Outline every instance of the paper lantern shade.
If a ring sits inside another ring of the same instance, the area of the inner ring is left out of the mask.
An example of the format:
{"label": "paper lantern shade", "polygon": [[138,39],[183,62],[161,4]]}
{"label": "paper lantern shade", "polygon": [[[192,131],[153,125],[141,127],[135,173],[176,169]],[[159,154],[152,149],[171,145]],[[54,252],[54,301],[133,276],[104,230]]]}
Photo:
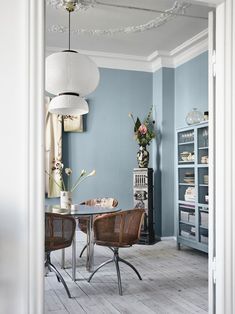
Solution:
{"label": "paper lantern shade", "polygon": [[46,91],[52,94],[56,95],[67,92],[79,94],[81,96],[85,96],[89,94],[95,90],[99,82],[99,71],[96,65],[90,58],[75,51],[61,51],[63,52],[54,53],[46,58]]}
{"label": "paper lantern shade", "polygon": [[88,102],[87,104],[86,100],[81,97],[77,95],[74,95],[64,94],[55,97],[52,99],[49,105],[49,112],[54,114],[67,115],[83,115],[88,113],[89,111]]}

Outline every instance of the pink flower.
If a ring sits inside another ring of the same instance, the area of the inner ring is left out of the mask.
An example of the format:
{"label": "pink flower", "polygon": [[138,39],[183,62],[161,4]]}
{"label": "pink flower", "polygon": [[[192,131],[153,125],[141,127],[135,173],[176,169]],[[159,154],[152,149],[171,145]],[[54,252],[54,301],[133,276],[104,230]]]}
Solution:
{"label": "pink flower", "polygon": [[147,132],[147,127],[143,124],[141,124],[138,130],[142,135],[145,135]]}

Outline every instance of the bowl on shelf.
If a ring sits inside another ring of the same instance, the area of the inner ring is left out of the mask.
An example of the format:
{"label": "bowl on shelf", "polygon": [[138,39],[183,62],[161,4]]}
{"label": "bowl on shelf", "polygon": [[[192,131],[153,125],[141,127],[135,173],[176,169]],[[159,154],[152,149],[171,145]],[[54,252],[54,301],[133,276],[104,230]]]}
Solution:
{"label": "bowl on shelf", "polygon": [[208,156],[202,156],[201,159],[201,163],[203,164],[207,164],[208,162]]}
{"label": "bowl on shelf", "polygon": [[189,153],[188,157],[188,161],[194,161],[194,153]]}
{"label": "bowl on shelf", "polygon": [[188,152],[187,151],[185,152],[180,153],[181,159],[186,162],[186,161],[190,162],[188,161],[194,161],[194,153]]}
{"label": "bowl on shelf", "polygon": [[184,161],[188,161],[188,157],[190,153],[188,152],[182,152],[181,154],[180,152],[181,159]]}
{"label": "bowl on shelf", "polygon": [[186,172],[183,179],[185,183],[192,184],[196,183],[195,182],[194,172],[193,174],[193,172]]}
{"label": "bowl on shelf", "polygon": [[209,180],[208,175],[204,175],[203,177],[204,181],[204,184],[208,184]]}

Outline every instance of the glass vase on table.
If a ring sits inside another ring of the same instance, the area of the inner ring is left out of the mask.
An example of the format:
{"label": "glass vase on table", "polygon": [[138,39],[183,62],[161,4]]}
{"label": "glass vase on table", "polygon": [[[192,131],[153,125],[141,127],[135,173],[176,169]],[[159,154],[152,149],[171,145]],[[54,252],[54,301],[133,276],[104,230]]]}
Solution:
{"label": "glass vase on table", "polygon": [[72,192],[68,191],[61,191],[60,194],[60,205],[62,209],[69,209],[69,210],[71,209],[72,201]]}

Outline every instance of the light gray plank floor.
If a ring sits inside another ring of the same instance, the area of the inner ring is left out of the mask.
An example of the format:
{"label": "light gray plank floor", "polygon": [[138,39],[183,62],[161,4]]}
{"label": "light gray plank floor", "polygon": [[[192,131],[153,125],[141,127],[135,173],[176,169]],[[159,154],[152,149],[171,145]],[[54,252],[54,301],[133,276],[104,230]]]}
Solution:
{"label": "light gray plank floor", "polygon": [[[131,248],[120,249],[120,256],[133,264],[139,271],[143,279],[141,282],[132,270],[124,264],[120,265],[123,288],[123,296],[119,296],[117,283],[116,272],[113,264],[109,264],[102,269],[95,275],[90,283],[86,282],[90,274],[86,271],[85,264],[86,260],[85,255],[81,258],[77,258],[77,280],[75,284],[71,279],[71,248],[66,249],[66,270],[60,270],[60,251],[52,253],[52,261],[61,273],[65,280],[69,288],[72,295],[72,299],[68,299],[62,284],[58,282],[54,273],[49,273],[45,279],[45,313],[55,314],[74,313],[78,314],[83,313],[88,313],[97,314],[102,313],[113,314],[123,313],[127,314],[138,313],[178,314],[207,313],[208,307],[208,287],[207,279],[208,275],[207,270],[208,265],[207,255],[192,249],[184,247],[178,252],[175,241],[171,241],[163,241],[150,246],[136,245]],[[112,256],[112,252],[107,248],[95,246],[95,265],[97,266],[104,261]],[[80,232],[77,233],[77,248],[78,256],[85,242],[84,235]]]}

